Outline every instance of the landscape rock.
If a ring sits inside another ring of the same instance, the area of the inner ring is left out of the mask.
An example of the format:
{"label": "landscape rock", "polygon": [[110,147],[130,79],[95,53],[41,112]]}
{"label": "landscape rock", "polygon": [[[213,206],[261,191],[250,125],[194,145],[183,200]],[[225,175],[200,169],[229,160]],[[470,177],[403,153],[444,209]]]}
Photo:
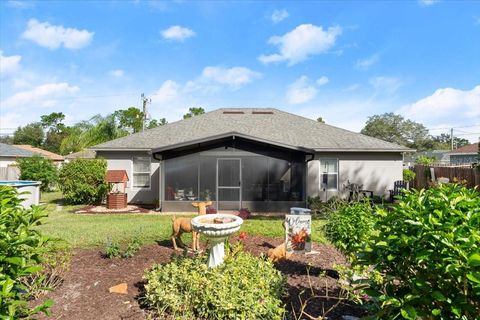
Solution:
{"label": "landscape rock", "polygon": [[111,293],[126,294],[128,293],[128,284],[126,283],[121,283],[119,284],[109,288],[109,292]]}

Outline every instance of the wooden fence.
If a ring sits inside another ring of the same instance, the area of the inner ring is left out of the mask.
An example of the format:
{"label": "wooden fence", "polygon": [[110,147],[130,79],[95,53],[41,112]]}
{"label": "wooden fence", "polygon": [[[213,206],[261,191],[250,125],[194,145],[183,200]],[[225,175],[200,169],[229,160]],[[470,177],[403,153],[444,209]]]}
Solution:
{"label": "wooden fence", "polygon": [[435,178],[437,179],[441,177],[448,178],[451,183],[455,179],[461,181],[465,181],[466,185],[471,188],[476,186],[480,186],[480,170],[476,168],[461,166],[446,166],[424,165],[415,165],[412,169],[416,174],[415,179],[410,183],[411,187],[418,189],[424,188],[428,188],[430,183],[432,182],[431,177],[430,168],[434,169]]}

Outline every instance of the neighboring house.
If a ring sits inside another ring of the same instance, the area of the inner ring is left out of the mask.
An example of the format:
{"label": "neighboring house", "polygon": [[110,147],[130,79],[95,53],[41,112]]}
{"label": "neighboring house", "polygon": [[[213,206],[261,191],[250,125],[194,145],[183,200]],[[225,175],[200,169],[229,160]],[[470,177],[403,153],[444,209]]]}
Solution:
{"label": "neighboring house", "polygon": [[450,150],[431,150],[427,151],[421,151],[413,153],[406,153],[404,156],[404,165],[405,167],[409,167],[414,165],[417,158],[424,156],[435,159],[435,163],[444,164],[448,164],[450,155],[449,154]]}
{"label": "neighboring house", "polygon": [[42,156],[51,160],[52,160],[55,165],[60,166],[64,161],[64,157],[60,155],[54,153],[40,148],[34,147],[30,145],[13,145],[13,146],[29,151]]}
{"label": "neighboring house", "polygon": [[479,146],[478,142],[473,144],[467,145],[449,152],[450,160],[450,164],[460,165],[476,163],[479,162]]}
{"label": "neighboring house", "polygon": [[159,203],[162,211],[195,211],[190,202],[200,200],[213,200],[218,210],[233,210],[245,207],[255,211],[285,211],[294,206],[306,206],[307,196],[320,196],[323,200],[335,195],[347,195],[344,186],[347,182],[362,184],[364,189],[373,191],[377,195],[386,196],[396,180],[402,180],[402,168],[403,152],[411,152],[411,149],[275,109],[257,109],[235,108],[217,110],[100,144],[91,148],[97,152],[97,157],[106,158],[110,170],[125,169],[130,179],[127,185],[128,201],[134,203]]}
{"label": "neighboring house", "polygon": [[16,165],[16,160],[20,158],[31,157],[35,155],[35,153],[11,145],[0,143],[0,180],[18,180],[20,173],[19,169]]}
{"label": "neighboring house", "polygon": [[94,159],[96,156],[96,152],[92,150],[88,149],[86,149],[73,153],[69,154],[65,156],[65,162],[68,162],[75,159]]}

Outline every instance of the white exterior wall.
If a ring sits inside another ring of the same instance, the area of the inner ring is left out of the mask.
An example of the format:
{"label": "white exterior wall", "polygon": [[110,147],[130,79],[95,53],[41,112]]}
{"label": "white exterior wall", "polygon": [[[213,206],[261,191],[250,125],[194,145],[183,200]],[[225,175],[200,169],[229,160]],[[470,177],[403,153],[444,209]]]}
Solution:
{"label": "white exterior wall", "polygon": [[[389,196],[389,190],[393,189],[394,181],[402,180],[403,161],[403,157],[401,153],[317,153],[312,161],[308,162],[307,177],[307,196],[320,196],[321,199],[327,199],[335,195],[339,195],[346,198],[348,195],[343,186],[350,180],[350,183],[363,184],[362,189],[373,191],[375,195],[384,196]],[[334,191],[332,190],[322,191],[320,184],[320,162],[322,158],[329,159],[338,159],[338,190]]]}
{"label": "white exterior wall", "polygon": [[0,167],[7,167],[11,165],[16,163],[16,158],[12,157],[1,157],[0,160]]}
{"label": "white exterior wall", "polygon": [[[127,152],[126,151],[118,152],[110,151],[106,152],[102,151],[97,151],[97,158],[105,158],[107,161],[107,170],[126,170],[129,179],[126,190],[127,194],[127,199],[129,203],[135,203],[154,204],[154,201],[159,198],[159,161],[154,159],[148,152],[135,152],[131,151]],[[133,156],[151,156],[151,162],[150,171],[151,175],[150,188],[133,188]],[[122,190],[121,186],[119,190]]]}

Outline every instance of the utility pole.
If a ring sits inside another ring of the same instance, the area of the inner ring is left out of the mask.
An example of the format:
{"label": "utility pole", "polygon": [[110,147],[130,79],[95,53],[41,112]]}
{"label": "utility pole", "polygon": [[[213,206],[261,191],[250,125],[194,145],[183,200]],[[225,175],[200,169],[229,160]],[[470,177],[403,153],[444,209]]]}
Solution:
{"label": "utility pole", "polygon": [[454,141],[453,132],[453,128],[451,128],[451,133],[450,131],[451,139],[451,150],[455,149],[454,148]]}
{"label": "utility pole", "polygon": [[141,96],[143,108],[143,116],[142,127],[142,131],[146,130],[145,129],[145,126],[147,118],[147,104],[151,103],[151,99],[147,97],[146,97],[144,93],[142,93]]}

